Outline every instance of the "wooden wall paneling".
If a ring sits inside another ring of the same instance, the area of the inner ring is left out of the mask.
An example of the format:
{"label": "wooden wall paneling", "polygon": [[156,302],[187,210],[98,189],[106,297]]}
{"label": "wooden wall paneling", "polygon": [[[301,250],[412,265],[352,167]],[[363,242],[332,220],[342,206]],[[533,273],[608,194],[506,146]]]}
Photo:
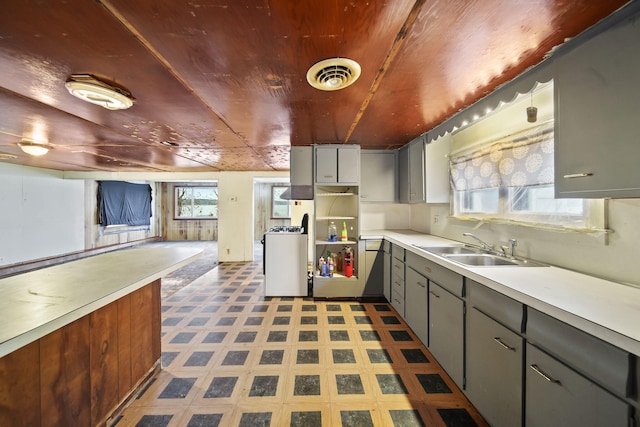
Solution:
{"label": "wooden wall paneling", "polygon": [[270,228],[279,225],[290,225],[290,219],[272,219],[271,204],[271,190],[274,185],[283,185],[285,184],[264,183],[260,182],[254,184],[254,235],[257,240],[261,239],[264,233]]}
{"label": "wooden wall paneling", "polygon": [[132,336],[131,333],[131,299],[130,295],[126,295],[117,301],[118,321],[118,357],[119,363],[118,376],[119,392],[118,396],[120,401],[124,400],[130,392],[134,383],[132,377],[131,356],[132,358],[131,345]]}
{"label": "wooden wall paneling", "polygon": [[40,344],[36,341],[21,348],[8,355],[0,358],[0,426],[41,426],[40,403],[40,371],[39,367],[40,351]]}
{"label": "wooden wall paneling", "polygon": [[101,425],[119,403],[118,350],[118,306],[116,301],[90,314],[90,342],[91,362],[90,366],[91,386],[91,425]]}
{"label": "wooden wall paneling", "polygon": [[152,358],[154,363],[161,358],[161,332],[162,322],[161,315],[162,317],[161,308],[161,279],[158,279],[149,285],[152,291],[152,321],[151,325],[152,339]]}
{"label": "wooden wall paneling", "polygon": [[60,426],[83,425],[90,425],[91,420],[90,375],[89,317],[86,316],[74,322],[45,336],[39,340],[40,346],[40,385],[42,425]]}
{"label": "wooden wall paneling", "polygon": [[131,354],[132,376],[134,383],[143,378],[152,367],[154,362],[151,350],[153,345],[153,330],[152,323],[154,309],[153,309],[152,286],[148,285],[131,294]]}
{"label": "wooden wall paneling", "polygon": [[[175,186],[195,186],[194,184],[186,183],[163,183],[162,187],[162,205],[163,225],[162,235],[164,240],[217,240],[218,236],[217,229],[218,221],[209,219],[205,220],[190,220],[182,219],[178,220],[174,219],[174,190]],[[202,184],[206,186],[212,184]]]}

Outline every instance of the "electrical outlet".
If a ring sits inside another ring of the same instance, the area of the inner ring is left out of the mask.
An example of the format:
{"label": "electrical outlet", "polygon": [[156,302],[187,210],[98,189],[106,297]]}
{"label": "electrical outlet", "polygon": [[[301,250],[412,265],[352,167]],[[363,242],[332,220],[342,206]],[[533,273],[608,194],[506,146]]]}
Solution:
{"label": "electrical outlet", "polygon": [[230,254],[230,249],[227,248],[226,251],[227,254]]}
{"label": "electrical outlet", "polygon": [[433,223],[436,224],[439,222],[439,215],[434,215],[433,218]]}

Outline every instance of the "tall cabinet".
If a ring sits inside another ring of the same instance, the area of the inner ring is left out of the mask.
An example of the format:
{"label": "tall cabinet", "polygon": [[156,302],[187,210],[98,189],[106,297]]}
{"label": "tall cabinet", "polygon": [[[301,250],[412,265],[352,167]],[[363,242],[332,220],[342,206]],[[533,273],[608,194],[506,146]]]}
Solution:
{"label": "tall cabinet", "polygon": [[[314,269],[313,297],[354,297],[363,296],[365,291],[365,283],[360,277],[359,236],[360,232],[359,219],[359,201],[360,147],[356,145],[328,145],[315,146],[315,155],[314,234],[315,248],[314,261],[317,265]],[[326,260],[328,253],[341,262],[334,263],[333,277],[322,275],[322,271],[318,263],[321,257]],[[333,242],[329,235],[329,226],[333,221],[337,230],[337,240]],[[348,253],[350,253],[352,272],[350,276],[345,275]],[[344,242],[341,237],[343,225],[346,229],[347,238]]]}

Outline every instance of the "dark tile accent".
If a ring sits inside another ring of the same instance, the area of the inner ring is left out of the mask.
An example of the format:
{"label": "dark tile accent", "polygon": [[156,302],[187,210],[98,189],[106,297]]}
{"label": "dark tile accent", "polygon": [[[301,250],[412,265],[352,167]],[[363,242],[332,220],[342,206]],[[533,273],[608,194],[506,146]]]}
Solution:
{"label": "dark tile accent", "polygon": [[372,321],[370,317],[368,316],[354,316],[354,321],[355,319],[356,324],[372,324]]}
{"label": "dark tile accent", "polygon": [[293,308],[293,305],[278,305],[277,308],[277,312],[291,312]]}
{"label": "dark tile accent", "polygon": [[327,304],[326,307],[327,311],[342,311],[341,306],[338,304]]}
{"label": "dark tile accent", "polygon": [[229,351],[223,360],[222,365],[244,365],[250,351]]}
{"label": "dark tile accent", "polygon": [[250,343],[254,342],[257,335],[257,332],[253,331],[246,331],[244,332],[239,332],[235,340],[236,343]]}
{"label": "dark tile accent", "polygon": [[167,426],[172,419],[173,415],[143,415],[139,421],[136,425],[136,427],[163,427]]}
{"label": "dark tile accent", "polygon": [[[226,293],[234,293],[236,290],[232,288],[225,288],[221,290],[221,292]],[[230,297],[226,297],[227,299]]]}
{"label": "dark tile accent", "polygon": [[[336,374],[336,379],[338,394],[365,394],[363,385],[359,374]],[[351,423],[346,425],[352,425]]]}
{"label": "dark tile accent", "polygon": [[379,312],[387,312],[391,311],[391,308],[386,304],[375,304],[374,307],[375,310]]}
{"label": "dark tile accent", "polygon": [[347,330],[331,330],[330,333],[330,340],[333,341],[350,341],[349,335]]}
{"label": "dark tile accent", "polygon": [[282,297],[281,296],[280,301],[293,301],[296,299],[293,297]]}
{"label": "dark tile accent", "polygon": [[394,427],[426,427],[420,416],[418,410],[389,410],[390,416],[391,416]]}
{"label": "dark tile accent", "polygon": [[184,296],[174,295],[167,301],[172,302],[180,302],[184,300]]}
{"label": "dark tile accent", "polygon": [[477,427],[476,423],[467,411],[467,410],[460,408],[454,408],[452,409],[438,409],[438,412],[447,427]]}
{"label": "dark tile accent", "polygon": [[340,363],[356,363],[355,357],[354,353],[352,349],[332,349],[333,358],[333,362],[337,364]]}
{"label": "dark tile accent", "polygon": [[314,342],[318,341],[318,331],[299,331],[299,335],[298,340],[302,342]]}
{"label": "dark tile accent", "polygon": [[421,349],[401,349],[401,351],[408,363],[429,363],[428,359]]}
{"label": "dark tile accent", "polygon": [[352,304],[354,305],[350,305],[350,307],[351,311],[366,311],[366,309],[364,305],[358,304]]}
{"label": "dark tile accent", "polygon": [[172,362],[180,353],[181,352],[162,352],[161,359],[161,366],[164,367],[168,367]]}
{"label": "dark tile accent", "polygon": [[273,320],[273,325],[289,325],[290,323],[290,317],[288,316],[275,316]]}
{"label": "dark tile accent", "polygon": [[246,302],[250,301],[251,297],[252,296],[239,296],[236,298],[236,302]]}
{"label": "dark tile accent", "polygon": [[296,375],[295,378],[294,392],[294,396],[315,395],[320,396],[320,375]]}
{"label": "dark tile accent", "polygon": [[439,374],[416,374],[416,376],[426,393],[451,393],[450,389],[442,378]]}
{"label": "dark tile accent", "polygon": [[368,356],[371,363],[393,363],[393,361],[386,349],[367,349]]}
{"label": "dark tile accent", "polygon": [[267,340],[267,342],[286,342],[287,338],[288,331],[270,331]]}
{"label": "dark tile accent", "polygon": [[380,388],[383,394],[409,394],[399,374],[376,374],[376,378],[378,382]]}
{"label": "dark tile accent", "polygon": [[246,288],[242,290],[242,293],[255,293],[256,291],[256,289],[254,288]]}
{"label": "dark tile accent", "polygon": [[272,412],[262,412],[260,413],[243,413],[240,420],[238,427],[269,427],[271,424]]}
{"label": "dark tile accent", "polygon": [[305,312],[316,312],[317,310],[317,305],[313,304],[306,304],[302,305],[302,311]]}
{"label": "dark tile accent", "polygon": [[363,330],[359,331],[361,338],[364,341],[381,341],[381,339],[377,331],[371,330]]}
{"label": "dark tile accent", "polygon": [[244,310],[244,306],[242,305],[232,305],[227,308],[227,312],[231,312],[236,313],[242,312]]}
{"label": "dark tile accent", "polygon": [[164,313],[168,311],[173,307],[171,306],[162,305],[161,308],[161,312]]}
{"label": "dark tile accent", "polygon": [[175,344],[186,344],[190,342],[196,334],[195,332],[179,332],[170,342],[170,343]]}
{"label": "dark tile accent", "polygon": [[190,300],[190,301],[195,302],[201,302],[205,300],[206,300],[207,296],[205,295],[194,295]]}
{"label": "dark tile accent", "polygon": [[319,351],[316,349],[299,349],[297,353],[297,357],[296,364],[319,364]]}
{"label": "dark tile accent", "polygon": [[301,319],[301,324],[304,325],[314,325],[318,324],[318,320],[317,316],[302,316]]}
{"label": "dark tile accent", "polygon": [[282,364],[284,354],[284,350],[263,350],[261,357],[259,364],[261,365],[276,364]]}
{"label": "dark tile accent", "polygon": [[226,398],[231,397],[236,384],[238,380],[238,377],[217,377],[213,379],[204,395],[204,398]]}
{"label": "dark tile accent", "polygon": [[342,427],[343,426],[374,427],[374,425],[369,411],[365,410],[358,410],[354,411],[340,411]]}
{"label": "dark tile accent", "polygon": [[212,318],[208,317],[195,317],[197,318],[193,318],[189,323],[188,326],[203,326]]}
{"label": "dark tile accent", "polygon": [[249,392],[249,397],[264,396],[274,396],[276,395],[279,376],[276,375],[272,376],[255,376],[251,388]]}
{"label": "dark tile accent", "polygon": [[189,313],[195,309],[195,306],[181,306],[175,311],[178,313]]}
{"label": "dark tile accent", "polygon": [[384,324],[401,324],[401,321],[395,316],[381,316],[381,319]]}
{"label": "dark tile accent", "polygon": [[214,353],[213,351],[194,351],[185,363],[184,366],[206,366],[209,362]]}
{"label": "dark tile accent", "polygon": [[290,427],[322,427],[322,415],[321,411],[306,411],[302,412],[291,412],[291,420]]}
{"label": "dark tile accent", "polygon": [[187,425],[187,427],[218,427],[222,418],[223,414],[194,414]]}
{"label": "dark tile accent", "polygon": [[210,332],[205,338],[202,343],[221,343],[224,339],[227,334],[227,332]]}
{"label": "dark tile accent", "polygon": [[267,312],[269,307],[269,305],[257,305],[252,308],[252,312]]}
{"label": "dark tile accent", "polygon": [[161,399],[172,399],[185,398],[193,386],[197,378],[173,378],[160,394],[158,398]]}
{"label": "dark tile accent", "polygon": [[220,306],[214,305],[212,306],[207,306],[201,311],[204,313],[213,313],[217,312],[220,308]]}
{"label": "dark tile accent", "polygon": [[328,323],[331,324],[345,324],[345,320],[343,316],[328,316]]}
{"label": "dark tile accent", "polygon": [[409,333],[410,332],[408,332],[404,330],[398,330],[394,331],[390,331],[390,333],[394,341],[413,341],[413,339]]}
{"label": "dark tile accent", "polygon": [[227,296],[219,295],[215,297],[214,296],[213,301],[220,302],[225,302],[230,298]]}
{"label": "dark tile accent", "polygon": [[219,326],[232,326],[235,322],[237,318],[238,317],[223,317],[219,319],[216,325]]}
{"label": "dark tile accent", "polygon": [[264,319],[263,317],[248,317],[245,322],[245,326],[257,326],[262,325],[262,323]]}
{"label": "dark tile accent", "polygon": [[181,321],[185,318],[181,317],[169,317],[162,321],[162,326],[175,326]]}

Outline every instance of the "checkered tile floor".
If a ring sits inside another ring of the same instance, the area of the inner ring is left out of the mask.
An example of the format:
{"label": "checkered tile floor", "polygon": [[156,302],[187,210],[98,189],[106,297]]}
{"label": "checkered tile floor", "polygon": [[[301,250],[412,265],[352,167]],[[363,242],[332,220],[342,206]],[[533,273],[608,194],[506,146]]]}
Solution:
{"label": "checkered tile floor", "polygon": [[263,296],[262,264],[249,262],[222,264],[163,301],[162,370],[113,423],[116,427],[133,426],[305,426],[403,426],[487,426],[484,421],[389,304],[327,301],[315,301],[311,298],[269,298]]}

